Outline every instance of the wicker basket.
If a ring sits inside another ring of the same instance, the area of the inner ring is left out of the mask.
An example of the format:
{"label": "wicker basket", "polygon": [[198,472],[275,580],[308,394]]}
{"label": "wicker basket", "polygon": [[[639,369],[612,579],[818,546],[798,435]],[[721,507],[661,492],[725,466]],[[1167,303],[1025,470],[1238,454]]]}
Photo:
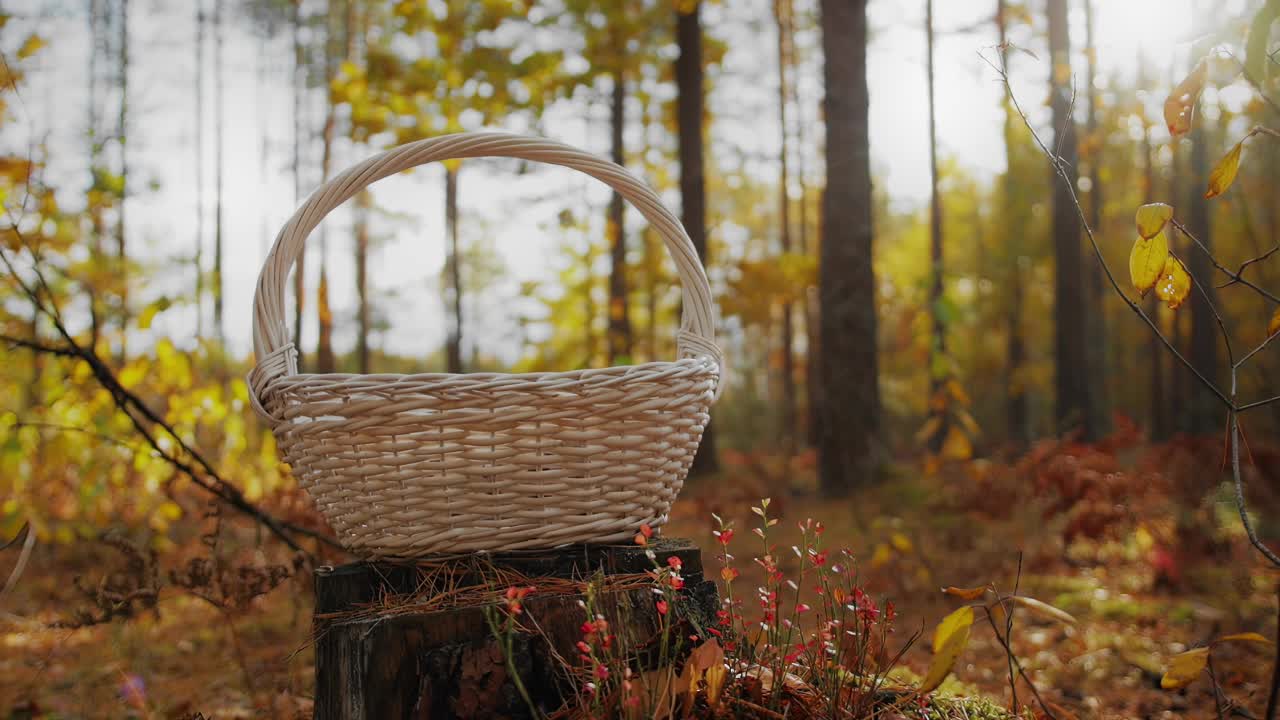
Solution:
{"label": "wicker basket", "polygon": [[[661,526],[685,478],[708,420],[724,360],[715,344],[712,301],[706,276],[686,231],[649,188],[623,168],[560,143],[544,139],[485,132],[443,136],[402,145],[364,161],[322,185],[291,218],[278,235],[259,278],[254,305],[254,343],[258,364],[247,377],[254,408],[270,423],[284,459],[349,550],[364,557],[413,557],[436,553],[550,547],[573,542],[629,540],[642,524]],[[683,314],[675,361],[565,372],[513,374],[299,374],[285,314],[285,282],[310,233],[326,214],[377,180],[426,162],[486,156],[519,158],[575,168],[608,184],[634,205],[665,240],[683,285]]]}

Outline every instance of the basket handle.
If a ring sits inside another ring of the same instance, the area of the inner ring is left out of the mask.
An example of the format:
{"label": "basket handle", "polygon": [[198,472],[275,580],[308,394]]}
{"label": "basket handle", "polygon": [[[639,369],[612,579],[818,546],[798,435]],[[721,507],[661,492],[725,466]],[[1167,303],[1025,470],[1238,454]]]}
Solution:
{"label": "basket handle", "polygon": [[470,132],[440,136],[407,143],[375,155],[334,177],[316,189],[279,232],[259,277],[254,302],[253,337],[257,365],[248,377],[254,407],[263,413],[259,398],[272,378],[297,374],[296,351],[291,342],[286,319],[285,290],[289,272],[303,250],[307,237],[328,213],[376,181],[416,166],[440,160],[485,157],[510,157],[569,167],[601,180],[627,199],[657,229],[674,261],[682,286],[682,319],[676,342],[679,357],[709,356],[723,368],[723,356],[716,345],[711,293],[705,271],[683,226],[647,185],[619,165],[554,140],[496,132]]}

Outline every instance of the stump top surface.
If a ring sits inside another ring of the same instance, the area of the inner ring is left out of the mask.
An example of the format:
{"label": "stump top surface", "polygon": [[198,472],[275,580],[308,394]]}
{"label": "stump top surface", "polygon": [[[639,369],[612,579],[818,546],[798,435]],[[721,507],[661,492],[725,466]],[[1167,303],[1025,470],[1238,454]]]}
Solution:
{"label": "stump top surface", "polygon": [[419,587],[424,573],[445,568],[453,573],[459,585],[484,584],[493,569],[513,571],[527,577],[585,578],[599,572],[609,575],[643,573],[653,568],[653,561],[648,558],[646,551],[653,551],[658,562],[665,565],[667,556],[680,557],[685,577],[700,577],[702,572],[701,551],[692,540],[679,538],[654,538],[647,546],[627,545],[580,544],[553,549],[425,557],[413,560],[364,561],[335,566],[323,566],[315,570],[316,613],[342,612],[385,595],[412,593]]}

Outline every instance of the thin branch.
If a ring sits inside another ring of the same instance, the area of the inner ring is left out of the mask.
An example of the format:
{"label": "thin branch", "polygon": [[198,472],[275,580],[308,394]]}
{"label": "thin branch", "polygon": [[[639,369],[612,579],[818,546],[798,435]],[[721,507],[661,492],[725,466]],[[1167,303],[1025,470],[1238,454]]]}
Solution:
{"label": "thin branch", "polygon": [[[67,329],[56,309],[45,305],[37,291],[21,278],[7,251],[0,247],[0,260],[37,310],[49,317],[65,345],[65,352],[56,354],[75,357],[87,363],[98,382],[111,396],[118,410],[122,412],[156,454],[199,486],[235,509],[261,523],[293,550],[306,552],[291,534],[297,534],[315,538],[336,547],[341,547],[334,539],[313,531],[282,521],[250,502],[237,487],[226,481],[202,454],[183,440],[177,431],[135,394],[122,386],[111,369],[102,361],[94,348],[81,345]],[[160,443],[154,428],[162,429],[177,446],[178,452],[169,452]],[[41,353],[44,348],[35,343],[25,343],[18,346]],[[13,230],[22,239],[22,232],[14,226]],[[37,267],[35,271],[38,278],[44,278]]]}
{"label": "thin branch", "polygon": [[0,334],[0,342],[15,347],[27,349],[43,354],[76,358],[81,357],[77,351],[69,347],[48,345],[34,340]]}
{"label": "thin branch", "polygon": [[[1276,245],[1261,255],[1250,259],[1243,262],[1234,274],[1237,278],[1242,275],[1247,268],[1252,265],[1264,261],[1280,250],[1280,245]],[[1238,278],[1231,280],[1216,287],[1219,289],[1223,289],[1239,282]]]}
{"label": "thin branch", "polygon": [[[1083,228],[1108,281],[1116,293],[1134,313],[1142,319],[1171,354],[1185,367],[1228,408],[1235,409],[1233,401],[1212,381],[1178,351],[1150,317],[1122,290],[1111,269],[1105,259],[1085,215],[1069,177],[1056,156],[1047,147],[1035,129],[1010,87],[1009,99],[1043,154],[1050,159],[1056,173],[1063,181],[1067,188]],[[1007,73],[1003,68],[997,66],[988,58],[982,56],[985,62],[999,74],[1003,82],[1008,86],[1009,81]]]}
{"label": "thin branch", "polygon": [[984,607],[987,620],[990,625],[996,638],[1012,661],[1020,676],[1028,685],[1041,708],[1044,715],[1051,720],[1058,720],[1041,696],[1036,686],[1029,677],[1007,642],[1001,635],[989,610]]}
{"label": "thin branch", "polygon": [[[1232,412],[1230,416],[1231,458],[1235,498],[1238,512],[1251,544],[1276,567],[1280,567],[1280,557],[1261,541],[1257,533],[1247,510],[1240,464],[1239,449],[1240,438],[1238,412]],[[1233,370],[1233,381],[1235,373]]]}
{"label": "thin branch", "polygon": [[1237,408],[1238,413],[1246,410],[1253,409],[1278,402],[1280,402],[1280,396],[1276,396],[1248,403]]}
{"label": "thin branch", "polygon": [[1230,284],[1239,283],[1251,289],[1275,303],[1280,304],[1280,297],[1242,277],[1238,271],[1234,272],[1223,266],[1204,244],[1177,219],[1171,219],[1170,224],[1187,237],[1204,253],[1215,267],[1231,279]]}

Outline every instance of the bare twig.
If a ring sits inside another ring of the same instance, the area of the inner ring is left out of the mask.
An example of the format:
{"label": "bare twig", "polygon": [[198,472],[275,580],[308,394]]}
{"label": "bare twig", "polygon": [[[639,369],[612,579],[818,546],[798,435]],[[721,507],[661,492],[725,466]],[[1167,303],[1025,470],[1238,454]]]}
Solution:
{"label": "bare twig", "polygon": [[1043,714],[1051,720],[1058,720],[1042,697],[1033,681],[1029,677],[1003,636],[1002,637],[990,611],[984,608],[987,620],[992,628],[994,634],[1016,669],[1019,675],[1029,687],[1041,708]]}
{"label": "bare twig", "polygon": [[1203,243],[1200,239],[1193,234],[1178,219],[1171,219],[1170,224],[1187,237],[1204,253],[1216,268],[1231,279],[1228,285],[1238,283],[1246,286],[1275,303],[1280,304],[1280,297],[1264,289],[1241,276],[1239,271],[1234,272],[1222,265]]}
{"label": "bare twig", "polygon": [[1261,255],[1249,259],[1243,262],[1235,272],[1231,280],[1216,287],[1222,289],[1240,281],[1238,278],[1242,275],[1248,267],[1256,263],[1259,263],[1268,259],[1280,249],[1280,245],[1276,245]]}
{"label": "bare twig", "polygon": [[[121,385],[117,377],[92,347],[80,343],[67,328],[58,310],[51,290],[46,293],[48,303],[42,298],[39,290],[23,279],[8,252],[0,246],[0,261],[38,312],[48,318],[62,340],[62,345],[50,346],[31,340],[17,338],[17,346],[37,352],[76,358],[86,363],[97,381],[111,396],[118,410],[123,413],[154,452],[197,485],[240,512],[262,524],[292,549],[305,552],[293,535],[310,536],[335,547],[341,547],[332,538],[278,519],[250,502],[237,487],[226,481],[208,460],[181,437],[177,431],[135,394]],[[169,436],[177,450],[172,452],[164,448],[156,433],[157,428]],[[26,247],[31,248],[16,223],[11,228]],[[49,288],[37,264],[33,270],[41,286]]]}

